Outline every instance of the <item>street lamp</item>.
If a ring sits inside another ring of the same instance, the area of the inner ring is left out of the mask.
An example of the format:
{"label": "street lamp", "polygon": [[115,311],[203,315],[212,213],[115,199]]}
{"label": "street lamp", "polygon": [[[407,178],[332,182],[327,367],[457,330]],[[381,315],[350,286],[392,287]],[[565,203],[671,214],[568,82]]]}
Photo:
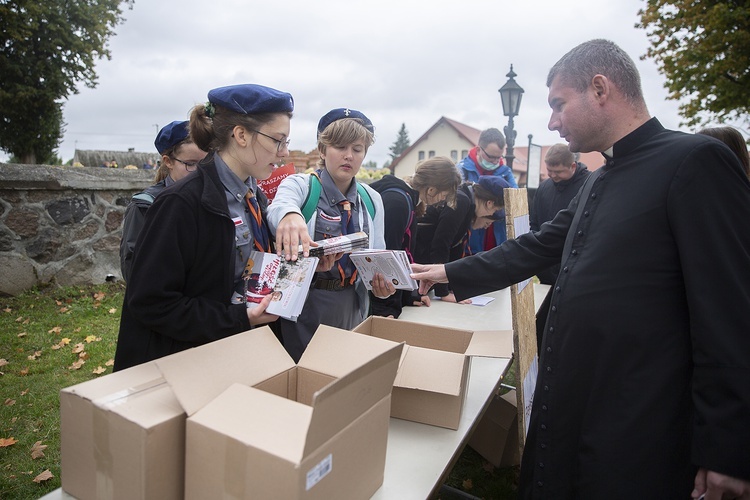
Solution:
{"label": "street lamp", "polygon": [[510,72],[506,75],[509,79],[498,91],[501,96],[501,101],[504,115],[509,117],[508,125],[504,129],[507,145],[506,160],[508,167],[512,170],[514,157],[513,148],[515,142],[516,132],[513,127],[513,118],[519,114],[522,95],[524,91],[516,82],[514,78],[516,75],[513,70],[513,66],[511,63]]}

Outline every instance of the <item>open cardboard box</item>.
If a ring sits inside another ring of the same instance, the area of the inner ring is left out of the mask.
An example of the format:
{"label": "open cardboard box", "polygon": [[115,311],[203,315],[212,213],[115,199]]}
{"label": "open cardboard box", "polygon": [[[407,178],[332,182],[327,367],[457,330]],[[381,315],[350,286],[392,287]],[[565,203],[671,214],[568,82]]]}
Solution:
{"label": "open cardboard box", "polygon": [[391,416],[407,420],[454,429],[458,429],[468,381],[470,356],[501,357],[513,357],[512,331],[472,331],[440,327],[383,317],[371,316],[354,328],[355,332],[378,338],[406,343],[394,385],[392,395]]}
{"label": "open cardboard box", "polygon": [[[188,415],[186,429],[185,498],[271,498],[300,499],[369,498],[382,485],[390,411],[390,394],[401,354],[403,344],[357,335],[331,327],[320,326],[297,366],[276,341],[281,351],[260,343],[242,348],[221,341],[155,361]],[[250,341],[256,341],[257,329],[241,335]]]}
{"label": "open cardboard box", "polygon": [[520,464],[520,455],[518,425],[517,398],[516,391],[513,390],[503,395],[494,395],[488,407],[476,427],[469,441],[468,445],[480,454],[485,459],[496,467],[506,467]]}
{"label": "open cardboard box", "polygon": [[63,389],[60,395],[62,489],[77,499],[183,499],[185,413],[155,364],[150,362]]}

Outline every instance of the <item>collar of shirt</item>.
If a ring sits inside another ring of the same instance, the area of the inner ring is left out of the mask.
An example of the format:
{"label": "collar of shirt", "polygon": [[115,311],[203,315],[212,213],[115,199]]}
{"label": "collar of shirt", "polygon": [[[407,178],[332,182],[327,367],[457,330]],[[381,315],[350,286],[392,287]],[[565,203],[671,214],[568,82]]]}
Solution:
{"label": "collar of shirt", "polygon": [[330,204],[330,206],[335,206],[347,199],[350,203],[354,210],[358,210],[356,179],[352,182],[346,194],[342,194],[336,186],[332,178],[324,167],[319,173],[322,189],[326,199]]}
{"label": "collar of shirt", "polygon": [[249,188],[255,195],[257,188],[257,184],[254,178],[250,177],[244,182],[236,175],[220,157],[218,154],[214,154],[214,159],[219,177],[227,192],[235,199],[241,203],[244,203],[244,198]]}
{"label": "collar of shirt", "polygon": [[643,144],[656,135],[665,130],[659,121],[655,117],[650,119],[629,134],[617,141],[613,146],[603,153],[607,160],[628,155]]}

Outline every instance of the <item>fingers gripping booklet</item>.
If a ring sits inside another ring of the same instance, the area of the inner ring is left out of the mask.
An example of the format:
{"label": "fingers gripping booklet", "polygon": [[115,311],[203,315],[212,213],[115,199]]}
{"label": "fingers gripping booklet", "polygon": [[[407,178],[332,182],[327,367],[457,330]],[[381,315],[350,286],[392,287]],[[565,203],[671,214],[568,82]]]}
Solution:
{"label": "fingers gripping booklet", "polygon": [[[324,255],[332,255],[338,253],[347,253],[359,249],[368,247],[369,239],[367,233],[361,231],[354,233],[316,241],[317,246],[314,247],[310,246],[309,255],[318,257]],[[300,252],[303,250],[300,245]]]}
{"label": "fingers gripping booklet", "polygon": [[256,307],[267,294],[272,296],[271,302],[267,308],[267,312],[295,322],[303,307],[319,260],[317,257],[299,258],[295,261],[287,261],[282,257],[274,254],[252,251],[243,272],[244,294],[235,293],[232,299],[233,303],[246,303],[248,308]]}
{"label": "fingers gripping booklet", "polygon": [[380,273],[388,280],[392,282],[396,289],[409,290],[413,290],[418,288],[418,283],[410,277],[411,269],[406,252],[402,250],[385,250],[368,249],[352,252],[349,257],[356,267],[360,276],[365,284],[368,290],[372,290],[372,280],[375,273]]}

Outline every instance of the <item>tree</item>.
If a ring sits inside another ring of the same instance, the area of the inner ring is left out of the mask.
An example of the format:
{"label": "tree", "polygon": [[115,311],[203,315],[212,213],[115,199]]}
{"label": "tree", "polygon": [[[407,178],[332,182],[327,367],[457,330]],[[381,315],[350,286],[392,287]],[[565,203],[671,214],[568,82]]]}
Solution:
{"label": "tree", "polygon": [[62,109],[64,99],[78,92],[77,86],[79,82],[93,89],[98,81],[94,66],[97,59],[111,58],[106,42],[114,33],[113,29],[123,19],[120,5],[126,2],[132,9],[133,0],[3,0],[0,4],[0,17],[2,24],[0,43],[0,137],[0,149],[18,158],[22,164],[49,161],[59,146],[64,129]]}
{"label": "tree", "polygon": [[395,142],[389,147],[391,159],[394,160],[410,146],[410,140],[408,136],[408,133],[403,122],[398,134],[398,136]]}
{"label": "tree", "polygon": [[679,109],[685,125],[695,126],[715,121],[722,123],[734,120],[750,123],[750,3],[743,0],[648,0],[646,8],[638,11],[641,21],[636,27],[647,30],[651,45],[643,59],[647,57],[653,58],[667,79],[665,86],[671,93],[667,98],[683,101]]}

